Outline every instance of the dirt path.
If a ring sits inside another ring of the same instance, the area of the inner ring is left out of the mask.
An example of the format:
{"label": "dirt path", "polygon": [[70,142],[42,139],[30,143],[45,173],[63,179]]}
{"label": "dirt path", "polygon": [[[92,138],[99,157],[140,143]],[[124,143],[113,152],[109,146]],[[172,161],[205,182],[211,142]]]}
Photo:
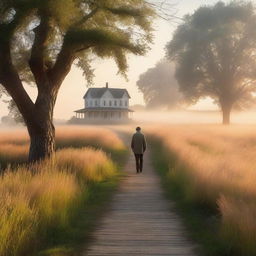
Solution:
{"label": "dirt path", "polygon": [[165,255],[182,256],[195,256],[193,250],[196,246],[186,239],[185,231],[182,225],[179,217],[172,209],[173,207],[167,199],[165,199],[161,188],[159,177],[155,173],[149,158],[149,152],[146,152],[145,157],[144,170],[142,174],[136,174],[135,169],[134,156],[131,154],[124,170],[128,175],[122,183],[119,190],[114,197],[110,209],[103,218],[94,234],[92,243],[89,247],[83,254],[83,256],[102,256],[106,255],[117,256],[135,256],[140,255],[148,256],[152,255],[157,256]]}

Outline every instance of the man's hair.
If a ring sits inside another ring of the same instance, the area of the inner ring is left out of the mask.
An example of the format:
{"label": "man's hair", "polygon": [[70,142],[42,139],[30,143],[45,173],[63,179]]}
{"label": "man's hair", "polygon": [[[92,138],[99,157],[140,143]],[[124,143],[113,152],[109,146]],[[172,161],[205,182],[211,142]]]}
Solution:
{"label": "man's hair", "polygon": [[141,127],[136,127],[136,131],[141,131]]}

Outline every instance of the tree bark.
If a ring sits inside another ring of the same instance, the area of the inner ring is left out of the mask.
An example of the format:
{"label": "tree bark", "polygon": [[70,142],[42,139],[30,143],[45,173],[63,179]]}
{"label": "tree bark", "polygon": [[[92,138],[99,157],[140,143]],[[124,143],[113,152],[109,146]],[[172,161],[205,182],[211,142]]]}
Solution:
{"label": "tree bark", "polygon": [[45,122],[42,120],[40,120],[43,126],[42,127],[38,127],[38,126],[32,123],[28,123],[28,128],[30,136],[30,141],[29,158],[29,162],[34,162],[42,160],[46,158],[48,158],[54,153],[55,149],[55,129],[52,120],[49,120]]}
{"label": "tree bark", "polygon": [[54,153],[55,149],[55,128],[53,122],[53,110],[55,105],[56,97],[57,93],[46,91],[39,91],[37,99],[35,103],[35,116],[32,120],[27,122],[28,131],[30,136],[29,162],[34,162],[42,160],[49,157]]}
{"label": "tree bark", "polygon": [[229,125],[230,123],[230,118],[232,107],[232,105],[230,104],[225,104],[227,105],[223,105],[222,108],[223,121],[223,125]]}

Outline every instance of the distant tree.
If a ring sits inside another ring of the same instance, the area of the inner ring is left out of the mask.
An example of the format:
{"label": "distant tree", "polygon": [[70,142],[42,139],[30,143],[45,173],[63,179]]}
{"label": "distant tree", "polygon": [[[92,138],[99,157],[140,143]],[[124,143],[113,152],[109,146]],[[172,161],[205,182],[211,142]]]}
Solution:
{"label": "distant tree", "polygon": [[184,22],[177,29],[172,40],[167,46],[167,54],[171,60],[175,60],[177,65],[176,76],[181,90],[187,100],[193,103],[197,102],[199,98],[211,96],[220,107],[223,113],[223,124],[230,124],[230,114],[233,107],[248,107],[254,100],[253,94],[256,90],[256,16],[254,12],[254,8],[251,3],[237,2],[233,2],[226,4],[219,2],[211,7],[201,7],[192,15],[186,16]]}
{"label": "distant tree", "polygon": [[[24,121],[24,120],[15,103],[13,99],[2,99],[2,101],[8,105],[7,107],[9,111],[8,116],[5,117],[10,118],[8,119],[12,120],[12,124],[25,124]],[[3,95],[6,96],[8,96],[8,94],[6,90],[0,85],[0,100]]]}
{"label": "distant tree", "polygon": [[16,124],[15,120],[11,117],[8,115],[9,116],[4,116],[1,118],[1,122],[4,126],[5,125],[11,126]]}
{"label": "distant tree", "polygon": [[141,74],[137,82],[137,86],[142,93],[143,93],[144,99],[148,108],[166,108],[170,109],[176,107],[179,103],[182,97],[179,91],[178,84],[175,78],[174,72],[175,68],[174,65],[165,60],[162,60],[156,64],[155,67],[148,69],[145,73]]}
{"label": "distant tree", "polygon": [[[53,123],[53,112],[58,92],[73,63],[82,69],[89,83],[92,77],[92,71],[90,67],[90,61],[93,56],[104,58],[113,58],[117,63],[120,73],[125,74],[128,67],[126,57],[128,53],[143,55],[147,49],[152,37],[151,32],[151,24],[154,14],[153,5],[143,0],[43,0],[39,1],[31,0],[0,0],[0,83],[12,98],[23,118],[30,136],[30,144],[29,161],[35,161],[51,155],[55,146],[55,129]],[[38,95],[34,103],[23,87],[23,82],[35,84],[38,91]]]}
{"label": "distant tree", "polygon": [[10,100],[5,102],[8,103],[8,108],[9,112],[8,116],[13,119],[15,123],[19,124],[23,124],[24,126],[24,120],[17,107],[13,99]]}

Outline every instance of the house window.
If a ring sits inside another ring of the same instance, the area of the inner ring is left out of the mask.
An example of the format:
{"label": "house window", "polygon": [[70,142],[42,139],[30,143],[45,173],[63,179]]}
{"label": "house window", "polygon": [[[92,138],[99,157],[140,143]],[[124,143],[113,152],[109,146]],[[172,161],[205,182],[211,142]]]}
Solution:
{"label": "house window", "polygon": [[112,106],[112,101],[110,99],[109,104],[109,106]]}
{"label": "house window", "polygon": [[106,105],[106,101],[104,99],[103,104],[105,107]]}
{"label": "house window", "polygon": [[120,100],[120,106],[122,106],[122,100]]}
{"label": "house window", "polygon": [[95,100],[95,106],[97,106],[97,100]]}
{"label": "house window", "polygon": [[125,106],[128,106],[128,102],[126,100],[125,102]]}
{"label": "house window", "polygon": [[116,107],[117,105],[117,101],[115,99],[114,104]]}

